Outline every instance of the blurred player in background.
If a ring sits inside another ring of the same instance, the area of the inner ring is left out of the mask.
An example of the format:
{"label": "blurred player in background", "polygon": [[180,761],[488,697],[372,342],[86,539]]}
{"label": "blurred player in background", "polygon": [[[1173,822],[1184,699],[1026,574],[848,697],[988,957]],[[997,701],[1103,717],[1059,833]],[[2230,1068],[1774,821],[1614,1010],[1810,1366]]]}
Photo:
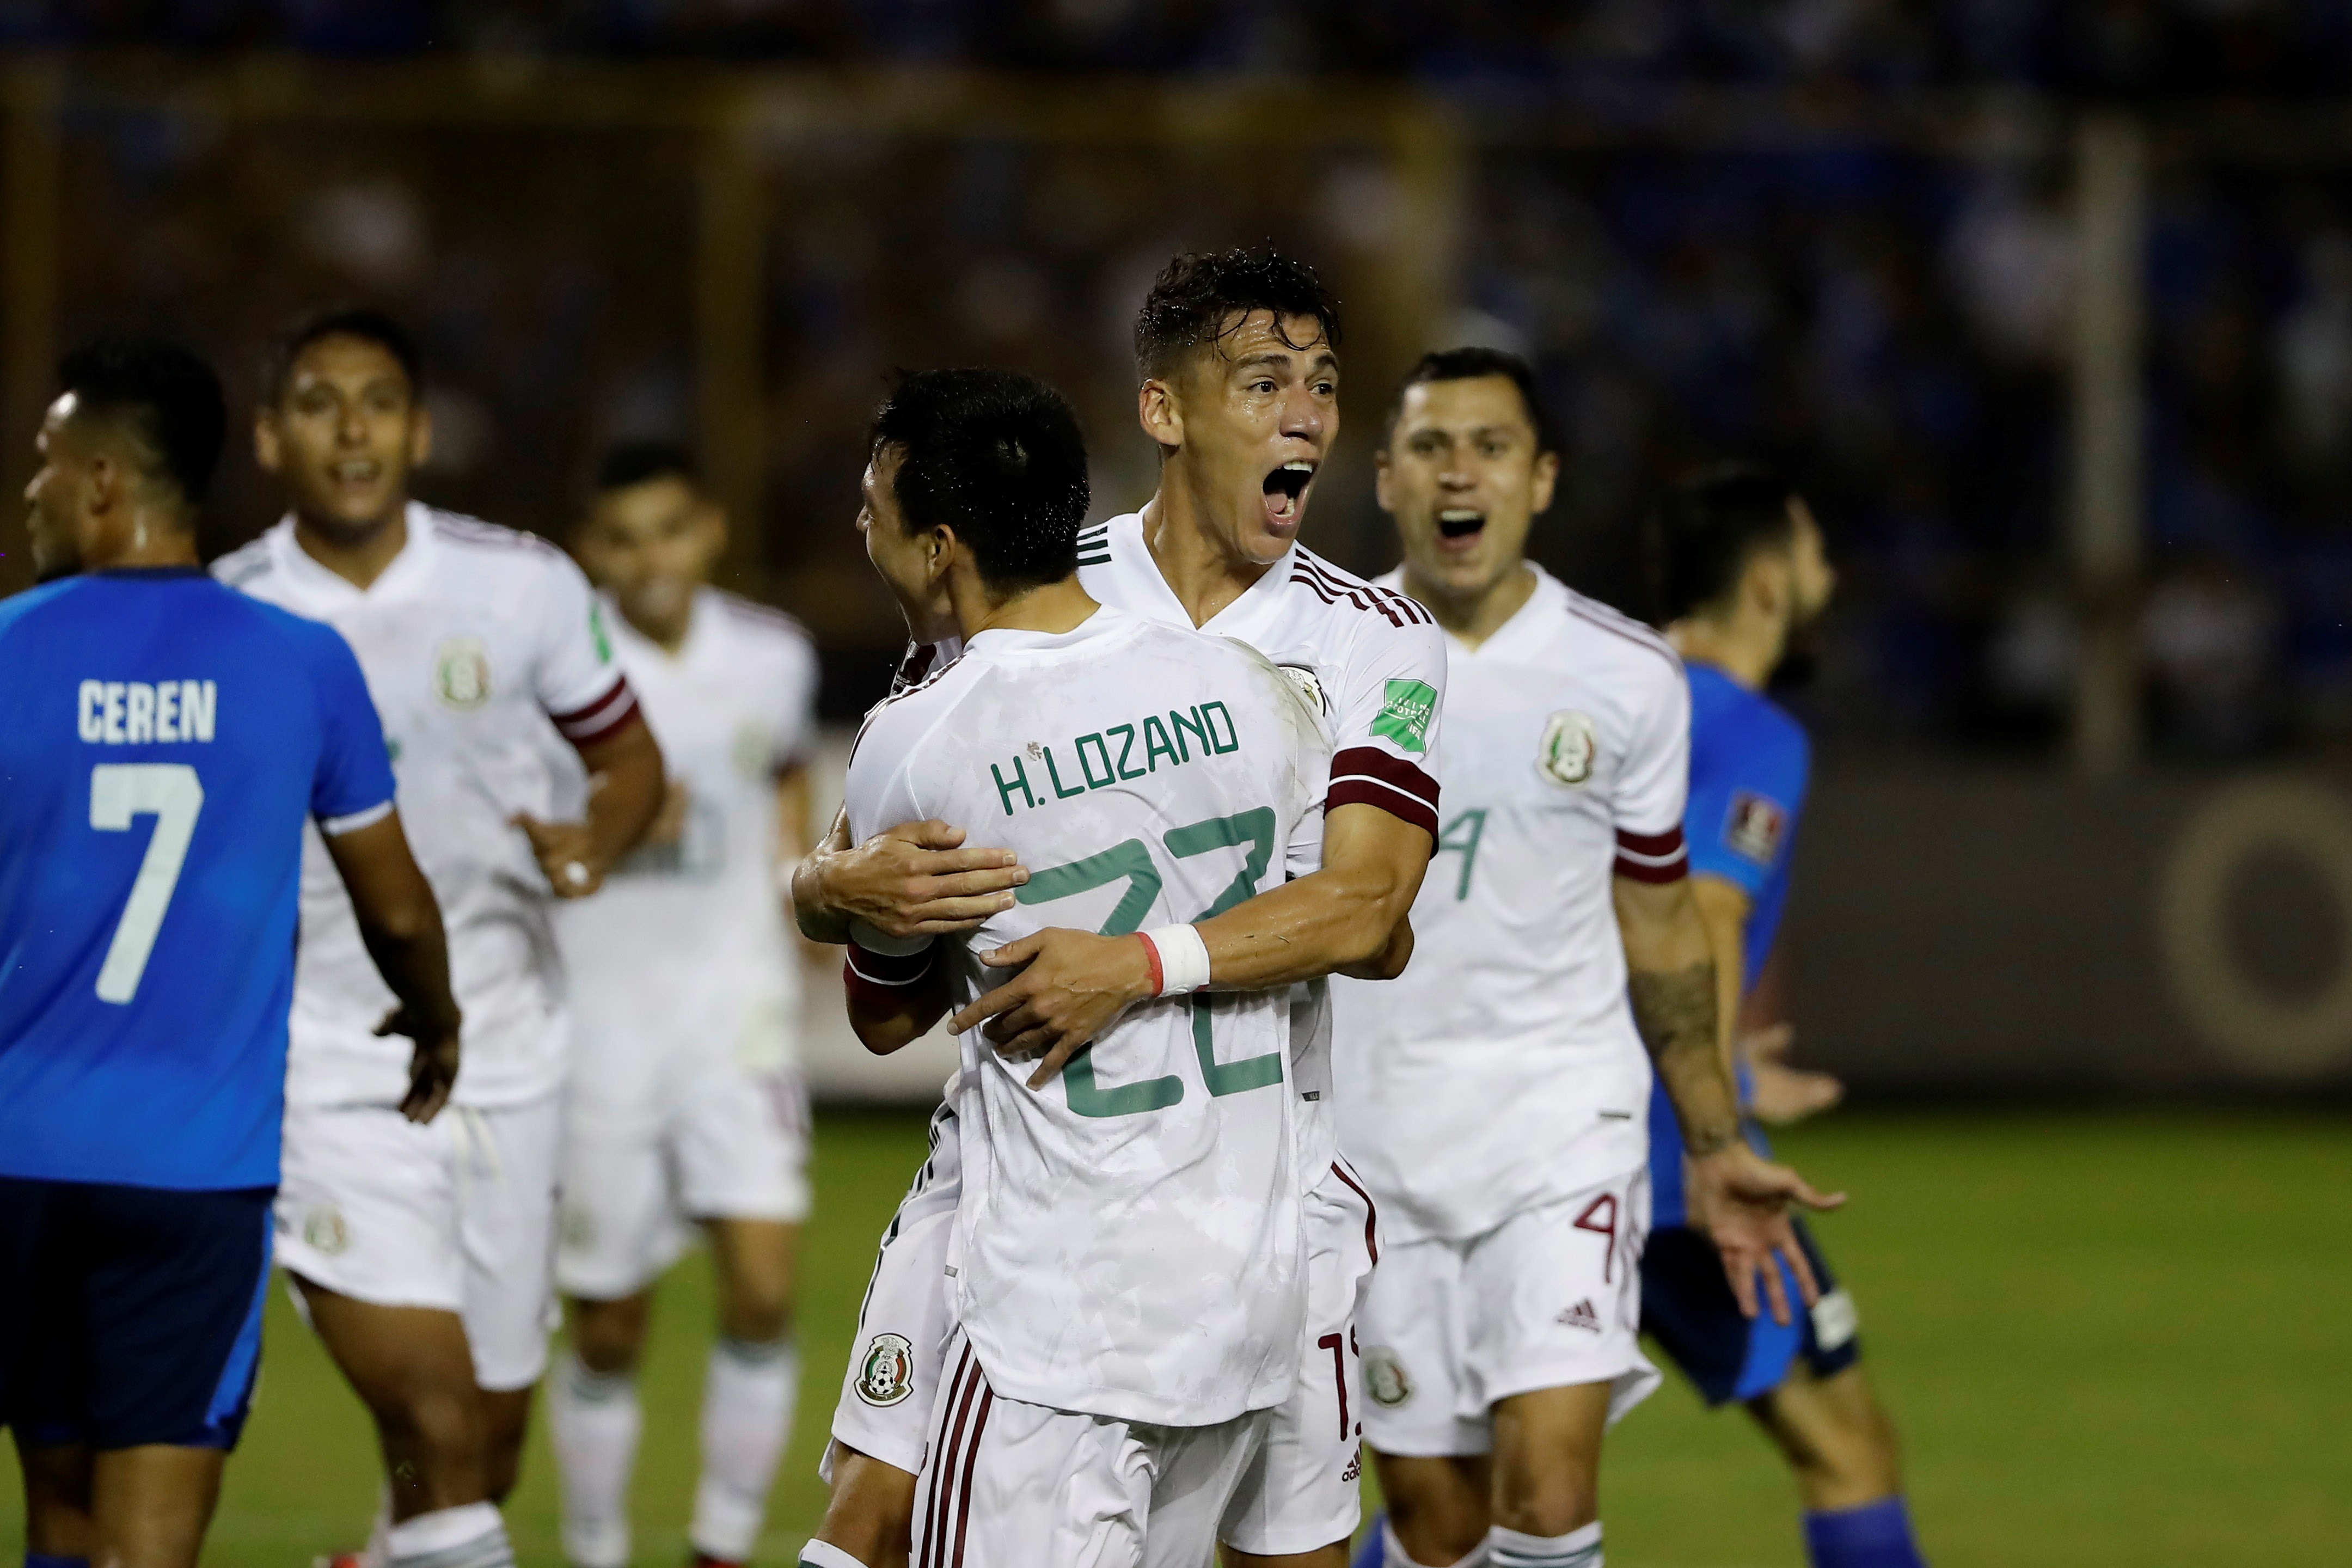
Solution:
{"label": "blurred player in background", "polygon": [[1036,867],[1018,902],[968,938],[850,948],[849,1014],[869,1049],[894,1051],[1026,958],[1024,942],[1053,918],[1082,918],[1098,942],[1140,954],[1150,986],[1066,1071],[998,1055],[969,1013],[960,1017],[964,1181],[955,1227],[953,1366],[922,1462],[917,1548],[926,1562],[1000,1568],[1054,1563],[1201,1565],[1252,1504],[1244,1480],[1296,1377],[1306,1273],[1287,1087],[1289,1000],[1279,993],[1209,997],[1205,922],[1252,900],[1298,837],[1311,855],[1328,765],[1321,721],[1283,673],[1244,647],[1095,603],[1078,584],[1079,533],[1088,495],[1085,449],[1069,406],[1051,387],[1008,371],[938,371],[908,377],[877,415],[859,523],[870,556],[919,636],[952,636],[964,648],[954,663],[877,708],[859,732],[844,802],[852,837],[925,816],[985,821]]}
{"label": "blurred player in background", "polygon": [[701,1418],[702,1472],[688,1537],[698,1563],[741,1563],[757,1541],[772,1476],[787,1438],[797,1389],[798,1356],[790,1331],[800,1225],[807,1212],[807,1109],[795,1053],[799,951],[784,920],[782,870],[810,848],[806,757],[815,740],[815,649],[796,621],[708,585],[726,542],[726,521],[682,449],[641,444],[616,448],[605,458],[574,552],[602,595],[617,660],[637,695],[668,769],[667,799],[644,845],[614,866],[600,896],[559,910],[557,926],[570,985],[577,1046],[568,1100],[557,1283],[572,1301],[572,1351],[551,1388],[550,1414],[562,1479],[564,1552],[576,1568],[623,1568],[632,1554],[626,1499],[642,1424],[635,1376],[646,1336],[651,1287],[699,1223],[710,1239],[719,1289],[719,1335],[708,1360]]}
{"label": "blurred player in background", "polygon": [[403,833],[378,719],[352,651],[331,631],[242,598],[205,577],[196,552],[196,516],[224,442],[226,407],[213,370],[175,345],[121,339],[68,354],[42,433],[28,527],[41,586],[0,606],[0,1423],[14,1427],[28,1503],[26,1568],[192,1568],[257,1377],[279,1147],[304,822],[315,820],[369,964],[395,1008],[382,1026],[407,1037],[386,1114],[429,1122],[446,1100],[458,1061],[458,1026],[439,913]]}
{"label": "blurred player in background", "polygon": [[[1772,473],[1731,465],[1690,475],[1670,489],[1654,521],[1653,552],[1667,632],[1688,666],[1693,711],[1687,833],[1693,887],[1717,961],[1726,1060],[1742,998],[1752,993],[1771,950],[1787,896],[1790,853],[1809,778],[1810,749],[1802,726],[1764,693],[1773,675],[1810,658],[1810,637],[1835,585],[1818,524],[1802,499]],[[1643,1325],[1712,1405],[1742,1401],[1795,1469],[1814,1568],[1917,1568],[1922,1562],[1907,1517],[1895,1431],[1859,1363],[1856,1310],[1800,1222],[1799,1234],[1822,1296],[1790,1324],[1744,1316],[1691,1220],[1685,1183],[1685,1152],[1674,1117],[1654,1098],[1651,1118],[1654,1227],[1642,1262]]]}
{"label": "blurred player in background", "polygon": [[[1369,1404],[1364,1416],[1391,1518],[1359,1564],[1592,1568],[1603,1560],[1597,1479],[1604,1428],[1655,1387],[1657,1374],[1639,1352],[1639,1258],[1648,1209],[1646,1111],[1654,1079],[1686,1131],[1718,1280],[1727,1274],[1751,1314],[1759,1292],[1783,1321],[1811,1298],[1785,1204],[1816,1194],[1739,1142],[1736,1089],[1717,1051],[1717,982],[1682,844],[1690,709],[1679,659],[1654,631],[1567,588],[1524,557],[1531,520],[1549,508],[1560,458],[1530,370],[1513,355],[1470,348],[1426,356],[1406,377],[1379,457],[1379,500],[1399,527],[1405,563],[1383,582],[1426,605],[1448,633],[1447,816],[1435,865],[1414,906],[1415,963],[1391,985],[1336,987],[1343,1144],[1381,1205],[1389,1244],[1360,1318]],[[1777,1253],[1796,1269],[1786,1291],[1769,1262]]]}
{"label": "blurred player in background", "polygon": [[[349,902],[314,852],[306,866],[277,1242],[315,1330],[376,1421],[391,1486],[377,1555],[459,1568],[506,1556],[497,1507],[517,1477],[532,1388],[546,1363],[563,1085],[571,1047],[549,914],[551,900],[586,897],[647,827],[661,803],[662,766],[583,576],[562,552],[536,538],[412,502],[408,479],[431,442],[416,353],[403,329],[373,310],[342,310],[310,319],[277,344],[265,370],[255,432],[257,461],[285,489],[289,513],[254,542],[215,563],[216,575],[247,594],[338,627],[356,652],[385,727],[404,817],[446,917],[456,991],[465,1009],[465,1060],[448,1115],[422,1129],[398,1116],[403,1055],[377,1033],[390,999],[366,963]],[[541,738],[550,721],[603,781],[583,822],[548,822],[554,782]]]}
{"label": "blurred player in background", "polygon": [[[1410,952],[1409,910],[1437,833],[1437,786],[1425,766],[1436,745],[1445,673],[1443,642],[1425,610],[1331,566],[1297,542],[1312,484],[1339,432],[1339,305],[1310,267],[1266,249],[1180,255],[1160,275],[1136,319],[1139,421],[1160,450],[1160,484],[1146,508],[1089,527],[1079,535],[1080,584],[1099,604],[1237,639],[1281,667],[1325,720],[1335,749],[1319,856],[1291,866],[1294,879],[1202,931],[1219,990],[1315,982],[1294,993],[1291,1078],[1308,1249],[1308,1306],[1295,1389],[1277,1413],[1247,1489],[1254,1501],[1223,1535],[1228,1563],[1342,1566],[1360,1514],[1359,1374],[1349,1332],[1362,1280],[1378,1257],[1376,1221],[1361,1185],[1339,1157],[1330,1119],[1329,1017],[1321,977],[1336,972],[1393,975]],[[846,1560],[879,1565],[899,1546],[942,1356],[921,1325],[935,1312],[957,1121],[934,1121],[934,1153],[877,1260],[836,1418],[833,1501],[819,1544],[856,1550]],[[992,889],[1009,855],[954,848],[983,824],[907,823],[852,849],[839,831],[794,876],[796,900],[809,935],[839,942],[852,916],[892,936],[966,929],[1011,901]],[[1000,1047],[1043,1050],[1054,1069],[1122,1008],[1154,994],[1136,944],[1056,931],[1015,945],[1022,973],[957,1016],[959,1028],[986,1018]],[[904,1377],[862,1382],[858,1372],[904,1341]],[[954,652],[949,645],[916,650],[914,677]]]}

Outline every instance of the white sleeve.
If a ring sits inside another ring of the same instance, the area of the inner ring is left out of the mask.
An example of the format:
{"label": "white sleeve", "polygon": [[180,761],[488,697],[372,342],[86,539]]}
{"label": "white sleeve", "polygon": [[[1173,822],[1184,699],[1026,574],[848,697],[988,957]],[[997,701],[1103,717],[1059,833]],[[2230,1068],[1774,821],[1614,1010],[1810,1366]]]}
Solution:
{"label": "white sleeve", "polygon": [[844,804],[851,842],[856,845],[898,823],[922,819],[926,815],[917,798],[913,771],[915,741],[928,727],[905,704],[887,700],[870,713],[853,747],[845,783]]}
{"label": "white sleeve", "polygon": [[807,763],[816,747],[818,726],[816,706],[820,675],[819,662],[814,646],[803,637],[788,634],[780,638],[774,698],[772,769],[780,773]]}
{"label": "white sleeve", "polygon": [[576,747],[589,745],[618,732],[638,711],[635,699],[614,658],[602,605],[576,564],[552,549],[541,561],[538,598],[539,640],[533,673],[534,697],[562,735]]}
{"label": "white sleeve", "polygon": [[1683,828],[1688,790],[1691,708],[1687,681],[1680,669],[1660,664],[1654,676],[1642,683],[1640,706],[1632,713],[1626,754],[1617,773],[1610,801],[1617,844],[1615,874],[1648,882],[1673,882],[1687,873],[1687,855]]}
{"label": "white sleeve", "polygon": [[1335,707],[1330,785],[1325,803],[1327,812],[1349,804],[1371,804],[1438,837],[1439,785],[1431,769],[1437,744],[1446,675],[1444,633],[1430,620],[1408,620],[1398,626],[1368,615],[1349,654]]}

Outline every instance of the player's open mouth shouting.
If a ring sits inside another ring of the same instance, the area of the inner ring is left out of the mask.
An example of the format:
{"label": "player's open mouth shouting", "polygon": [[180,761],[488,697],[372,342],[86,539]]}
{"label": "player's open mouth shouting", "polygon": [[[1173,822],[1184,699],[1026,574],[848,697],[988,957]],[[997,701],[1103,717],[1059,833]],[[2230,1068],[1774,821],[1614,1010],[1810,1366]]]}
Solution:
{"label": "player's open mouth shouting", "polygon": [[1485,511],[1470,507],[1457,505],[1441,509],[1437,514],[1440,550],[1465,553],[1475,547],[1486,526],[1487,519]]}
{"label": "player's open mouth shouting", "polygon": [[1317,474],[1318,464],[1309,458],[1294,458],[1285,462],[1267,475],[1262,484],[1266,520],[1270,530],[1284,534],[1295,533],[1303,516],[1306,492]]}

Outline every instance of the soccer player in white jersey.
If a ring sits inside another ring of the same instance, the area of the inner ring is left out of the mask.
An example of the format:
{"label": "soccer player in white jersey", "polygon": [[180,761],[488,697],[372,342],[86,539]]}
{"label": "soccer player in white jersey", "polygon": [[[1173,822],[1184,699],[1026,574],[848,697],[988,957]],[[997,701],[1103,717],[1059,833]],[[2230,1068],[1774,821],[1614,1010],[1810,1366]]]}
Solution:
{"label": "soccer player in white jersey", "polygon": [[634,1377],[646,1338],[651,1287],[698,1223],[709,1237],[717,1273],[719,1336],[709,1356],[701,1419],[702,1472],[688,1538],[698,1563],[740,1564],[756,1542],[772,1473],[789,1432],[799,1366],[789,1327],[799,1227],[807,1212],[805,1098],[796,1061],[797,948],[785,925],[778,868],[808,850],[806,756],[815,739],[816,654],[806,633],[789,617],[709,586],[726,542],[726,518],[700,488],[690,457],[667,444],[630,444],[608,453],[573,550],[603,596],[614,647],[669,766],[668,799],[644,845],[614,866],[600,896],[559,909],[557,927],[575,1021],[576,1056],[568,1095],[557,1282],[572,1301],[572,1353],[551,1384],[550,1415],[562,1480],[564,1554],[574,1568],[621,1568],[631,1560],[627,1496],[642,1422]]}
{"label": "soccer player in white jersey", "polygon": [[1283,673],[1243,646],[1097,605],[1078,586],[1076,542],[1087,499],[1084,447],[1067,405],[1049,386],[1008,371],[940,371],[908,377],[877,416],[859,521],[869,555],[919,635],[950,631],[965,645],[957,661],[874,710],[853,752],[844,804],[853,840],[908,819],[985,820],[1032,868],[1017,904],[966,937],[896,942],[856,931],[846,971],[852,1022],[871,1050],[895,1050],[993,985],[1048,921],[1074,921],[1140,956],[1151,987],[1066,1067],[1036,1067],[999,1053],[969,1015],[961,1022],[962,1188],[953,1229],[951,1371],[922,1465],[917,1542],[924,1561],[979,1568],[1076,1563],[1192,1568],[1208,1558],[1295,1377],[1306,1274],[1289,1102],[1288,999],[1268,991],[1211,995],[1203,923],[1248,901],[1300,836],[1311,846],[1329,764],[1321,720]]}
{"label": "soccer player in white jersey", "polygon": [[1388,1244],[1359,1321],[1370,1402],[1365,1419],[1391,1519],[1360,1564],[1597,1568],[1602,1560],[1596,1484],[1603,1429],[1658,1381],[1637,1344],[1652,1058],[1690,1141],[1693,1186],[1733,1283],[1752,1314],[1759,1270],[1777,1317],[1790,1315],[1774,1254],[1788,1261],[1811,1300],[1807,1264],[1780,1205],[1815,1196],[1794,1173],[1765,1163],[1737,1137],[1735,1089],[1717,1047],[1715,973],[1682,843],[1690,706],[1680,659],[1656,633],[1566,587],[1523,557],[1529,522],[1549,505],[1559,461],[1530,371],[1514,356],[1475,348],[1427,355],[1407,377],[1379,457],[1379,501],[1398,523],[1405,564],[1383,582],[1424,604],[1446,629],[1449,669],[1444,826],[1413,913],[1417,949],[1410,972],[1389,986],[1336,986],[1342,1145],[1382,1205]]}
{"label": "soccer player in white jersey", "polygon": [[[403,819],[445,914],[465,1056],[448,1113],[420,1128],[398,1115],[408,1052],[381,1032],[389,997],[367,960],[349,904],[315,838],[307,847],[276,1246],[329,1352],[375,1418],[390,1482],[373,1556],[466,1568],[505,1552],[496,1507],[516,1477],[531,1393],[546,1362],[562,1087],[571,1047],[548,913],[552,900],[590,895],[658,810],[663,768],[582,573],[551,544],[409,500],[408,479],[431,441],[413,342],[389,317],[360,309],[314,317],[282,339],[266,369],[256,429],[257,460],[285,488],[289,513],[257,541],[215,563],[218,576],[249,595],[335,626],[354,649],[387,731]],[[583,823],[548,821],[553,780],[541,737],[551,721],[603,782]]]}
{"label": "soccer player in white jersey", "polygon": [[[1322,715],[1336,747],[1321,850],[1293,864],[1294,880],[1262,896],[1251,912],[1276,934],[1215,922],[1202,928],[1216,983],[1236,989],[1291,984],[1341,972],[1392,975],[1411,951],[1406,915],[1437,834],[1437,788],[1428,771],[1445,676],[1443,642],[1425,610],[1321,562],[1296,539],[1313,479],[1338,434],[1338,308],[1309,268],[1272,252],[1180,256],[1157,280],[1138,318],[1139,420],[1161,454],[1160,485],[1150,504],[1080,535],[1080,583],[1097,601],[1155,619],[1234,637],[1280,666]],[[1341,1564],[1358,1521],[1361,1396],[1350,1326],[1360,1286],[1379,1251],[1371,1204],[1337,1153],[1329,1121],[1328,1020],[1319,984],[1295,996],[1294,1071],[1310,1291],[1297,1380],[1249,1482],[1254,1506],[1223,1533],[1228,1563],[1303,1568]],[[934,1307],[942,1226],[904,1209],[880,1256],[835,1426],[834,1498],[819,1543],[846,1553],[804,1562],[884,1563],[903,1548],[908,1471],[922,1450],[920,1415],[939,1389],[940,1352],[921,1331]],[[838,835],[802,866],[793,885],[805,931],[833,941],[851,915],[892,933],[947,931],[992,911],[1005,852],[961,847],[964,831],[984,840],[987,823],[944,821],[936,814],[850,849]],[[1013,946],[1022,973],[958,1016],[959,1026],[983,1017],[1002,1047],[1047,1050],[1050,1068],[1150,988],[1135,945],[1063,930]],[[948,1165],[937,1153],[908,1205],[935,1212]],[[952,1120],[934,1131],[943,1146],[956,1132]],[[903,1374],[862,1377],[889,1363]]]}

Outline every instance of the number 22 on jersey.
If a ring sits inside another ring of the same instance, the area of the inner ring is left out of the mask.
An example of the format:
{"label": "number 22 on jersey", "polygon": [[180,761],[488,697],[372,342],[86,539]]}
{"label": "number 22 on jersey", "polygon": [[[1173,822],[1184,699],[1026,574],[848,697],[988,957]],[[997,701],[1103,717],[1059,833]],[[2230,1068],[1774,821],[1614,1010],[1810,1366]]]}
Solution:
{"label": "number 22 on jersey", "polygon": [[[1117,937],[1136,932],[1160,893],[1164,879],[1146,844],[1131,837],[1098,854],[1035,872],[1016,896],[1023,906],[1052,902],[1123,880],[1128,888],[1097,933]],[[1192,919],[1196,921],[1213,918],[1253,896],[1272,858],[1277,817],[1271,808],[1262,807],[1171,829],[1162,837],[1169,855],[1180,860],[1229,847],[1248,847],[1243,868],[1212,904]],[[1071,1111],[1087,1117],[1108,1117],[1145,1113],[1178,1104],[1183,1097],[1183,1082],[1173,1074],[1104,1090],[1097,1083],[1090,1052],[1082,1052],[1066,1067],[1062,1075]],[[1279,1083],[1283,1068],[1279,1051],[1223,1064],[1214,1060],[1209,994],[1189,997],[1193,1040],[1204,1083],[1213,1096],[1234,1094]]]}
{"label": "number 22 on jersey", "polygon": [[184,763],[96,764],[91,772],[89,826],[99,831],[129,831],[138,816],[152,815],[157,821],[96,980],[95,992],[100,1000],[119,1005],[130,1003],[137,992],[179,879],[204,801],[204,790],[194,767]]}

